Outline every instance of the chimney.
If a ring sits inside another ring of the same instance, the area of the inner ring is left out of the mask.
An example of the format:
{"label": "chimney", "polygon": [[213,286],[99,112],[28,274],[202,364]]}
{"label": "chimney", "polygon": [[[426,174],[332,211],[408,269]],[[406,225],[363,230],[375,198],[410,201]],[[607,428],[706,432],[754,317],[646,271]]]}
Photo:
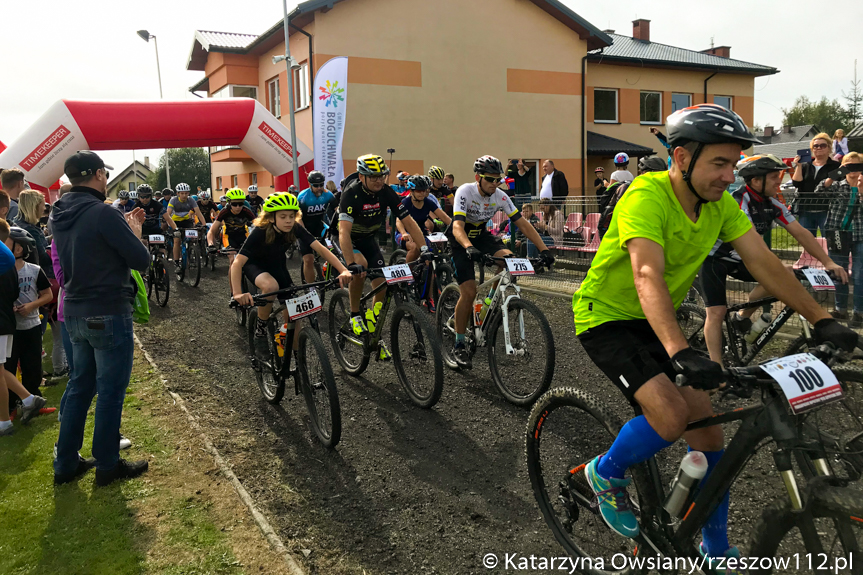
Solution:
{"label": "chimney", "polygon": [[607,34],[614,34],[615,32],[615,30],[613,29],[606,29],[602,31]]}
{"label": "chimney", "polygon": [[785,125],[787,126],[783,126],[783,132],[787,134],[790,134],[791,132],[791,128],[793,128],[789,125]]}
{"label": "chimney", "polygon": [[648,42],[650,41],[650,20],[646,19],[638,19],[633,21],[633,31],[632,38]]}
{"label": "chimney", "polygon": [[730,46],[718,46],[716,47],[712,47],[701,52],[720,57],[726,58],[730,58]]}
{"label": "chimney", "polygon": [[149,169],[150,167],[149,158],[150,157],[146,156],[144,158],[144,166]]}
{"label": "chimney", "polygon": [[764,129],[764,137],[772,137],[774,134],[774,127],[772,126],[765,126]]}

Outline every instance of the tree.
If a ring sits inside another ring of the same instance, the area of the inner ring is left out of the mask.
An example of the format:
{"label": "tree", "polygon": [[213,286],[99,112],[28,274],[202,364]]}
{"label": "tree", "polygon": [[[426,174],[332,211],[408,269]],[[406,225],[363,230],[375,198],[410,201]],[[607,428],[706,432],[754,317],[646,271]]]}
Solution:
{"label": "tree", "polygon": [[814,102],[805,96],[799,96],[792,107],[788,109],[782,109],[784,115],[783,124],[787,126],[797,126],[809,124],[815,124],[826,133],[831,134],[837,129],[845,127],[848,120],[848,114],[836,98],[831,101],[824,97],[818,102]]}
{"label": "tree", "polygon": [[167,149],[160,159],[158,168],[148,177],[147,182],[155,190],[160,190],[167,187],[166,159],[170,159],[170,171],[172,187],[176,188],[177,184],[183,182],[188,184],[193,193],[199,185],[204,189],[210,187],[211,177],[208,150],[201,148],[185,148],[181,149]]}
{"label": "tree", "polygon": [[853,128],[863,117],[863,89],[861,89],[860,82],[857,78],[857,74],[856,67],[857,61],[855,60],[854,78],[851,82],[851,91],[847,94],[843,91],[842,93],[847,103],[847,108],[846,112],[849,125],[849,129]]}

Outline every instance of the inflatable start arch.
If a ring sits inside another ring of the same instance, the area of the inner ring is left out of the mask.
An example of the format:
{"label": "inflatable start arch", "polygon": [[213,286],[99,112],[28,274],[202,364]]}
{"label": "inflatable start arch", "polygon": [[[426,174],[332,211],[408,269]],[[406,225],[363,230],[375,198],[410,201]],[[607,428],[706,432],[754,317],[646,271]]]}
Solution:
{"label": "inflatable start arch", "polygon": [[[256,100],[247,98],[232,98],[174,102],[108,102],[58,101],[29,128],[23,135],[0,154],[0,166],[6,168],[19,167],[32,187],[44,191],[62,176],[65,160],[79,150],[118,150],[223,146],[238,146],[273,175],[276,191],[285,191],[293,181],[290,131]],[[302,141],[297,141],[297,156],[300,167],[313,162],[313,153]],[[301,186],[306,177],[301,169]]]}

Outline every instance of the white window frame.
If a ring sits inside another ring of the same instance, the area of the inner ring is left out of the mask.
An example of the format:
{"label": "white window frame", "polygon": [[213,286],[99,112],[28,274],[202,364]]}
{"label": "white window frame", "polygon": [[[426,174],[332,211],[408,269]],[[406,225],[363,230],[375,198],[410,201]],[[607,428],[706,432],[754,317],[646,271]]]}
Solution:
{"label": "white window frame", "polygon": [[251,184],[256,185],[257,185],[258,181],[257,172],[253,172],[252,174],[251,172]]}
{"label": "white window frame", "polygon": [[238,175],[232,175],[232,188],[237,188],[238,186]]}
{"label": "white window frame", "polygon": [[274,78],[273,78],[267,82],[267,94],[269,111],[277,118],[281,118],[280,90],[279,79],[278,75]]}
{"label": "white window frame", "polygon": [[716,102],[716,98],[727,98],[730,105],[726,108],[730,111],[733,111],[733,96],[718,95],[714,95],[714,104],[721,105]]}
{"label": "white window frame", "polygon": [[[610,88],[593,88],[594,96],[594,114],[593,123],[602,123],[615,124],[619,123],[620,114],[619,113],[619,93],[618,89]],[[613,92],[615,99],[615,103],[614,107],[615,111],[615,117],[613,120],[605,119],[604,120],[596,119],[596,96],[597,92]]]}
{"label": "white window frame", "polygon": [[239,97],[234,94],[235,88],[244,88],[253,89],[255,94],[254,99],[257,99],[258,93],[258,86],[250,85],[227,85],[212,94],[211,98]]}
{"label": "white window frame", "polygon": [[303,110],[310,107],[311,101],[309,70],[308,61],[300,63],[300,68],[296,70],[292,70],[293,78],[293,84],[295,112]]}
{"label": "white window frame", "polygon": [[673,92],[672,95],[672,113],[676,111],[674,108],[674,97],[677,96],[685,96],[688,100],[688,104],[684,107],[690,107],[692,104],[692,94],[688,93],[677,93]]}
{"label": "white window frame", "polygon": [[[639,97],[639,109],[640,125],[662,125],[662,98],[663,94],[661,91],[641,90]],[[659,99],[659,103],[658,114],[657,120],[641,120],[641,99],[643,94],[654,94],[658,95]]]}
{"label": "white window frame", "polygon": [[137,182],[131,181],[133,182],[128,182],[128,191],[131,192],[135,191],[137,186],[136,183]]}
{"label": "white window frame", "polygon": [[216,189],[218,190],[222,190],[222,177],[220,176],[216,178]]}

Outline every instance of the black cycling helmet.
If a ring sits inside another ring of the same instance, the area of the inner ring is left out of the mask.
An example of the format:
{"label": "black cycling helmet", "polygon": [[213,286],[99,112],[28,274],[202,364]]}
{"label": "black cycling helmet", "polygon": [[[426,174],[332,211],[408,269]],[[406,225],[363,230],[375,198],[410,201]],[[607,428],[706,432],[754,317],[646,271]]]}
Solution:
{"label": "black cycling helmet", "polygon": [[788,166],[777,157],[771,154],[764,154],[747,157],[740,160],[737,165],[738,175],[746,180],[761,176],[765,176],[772,172],[788,170]]}
{"label": "black cycling helmet", "polygon": [[11,227],[9,236],[12,240],[23,248],[22,259],[28,259],[30,255],[36,247],[36,242],[29,232],[17,226]]}
{"label": "black cycling helmet", "polygon": [[152,187],[146,184],[141,184],[143,185],[138,186],[137,190],[139,198],[144,197],[152,197],[153,193]]}
{"label": "black cycling helmet", "polygon": [[486,155],[479,158],[475,161],[473,171],[478,174],[497,175],[503,174],[503,167],[499,159],[489,155]]}
{"label": "black cycling helmet", "polygon": [[406,186],[409,190],[425,191],[429,189],[429,183],[424,176],[419,175],[409,176]]}
{"label": "black cycling helmet", "polygon": [[639,159],[638,164],[638,170],[643,173],[662,171],[667,171],[667,164],[665,160],[663,160],[657,156],[647,156]]}
{"label": "black cycling helmet", "polygon": [[163,196],[168,195],[173,195],[174,193],[174,191],[170,188],[165,188],[162,190],[162,194]]}
{"label": "black cycling helmet", "polygon": [[315,170],[308,174],[308,182],[310,185],[315,184],[325,184],[325,177],[323,173],[319,171]]}
{"label": "black cycling helmet", "polygon": [[683,178],[690,190],[698,199],[700,203],[707,203],[697,192],[691,182],[691,174],[704,145],[728,143],[736,143],[746,149],[753,145],[762,143],[750,131],[739,115],[716,104],[698,104],[674,112],[667,119],[667,138],[672,149],[693,142],[698,144],[692,155],[689,167],[683,174]]}

